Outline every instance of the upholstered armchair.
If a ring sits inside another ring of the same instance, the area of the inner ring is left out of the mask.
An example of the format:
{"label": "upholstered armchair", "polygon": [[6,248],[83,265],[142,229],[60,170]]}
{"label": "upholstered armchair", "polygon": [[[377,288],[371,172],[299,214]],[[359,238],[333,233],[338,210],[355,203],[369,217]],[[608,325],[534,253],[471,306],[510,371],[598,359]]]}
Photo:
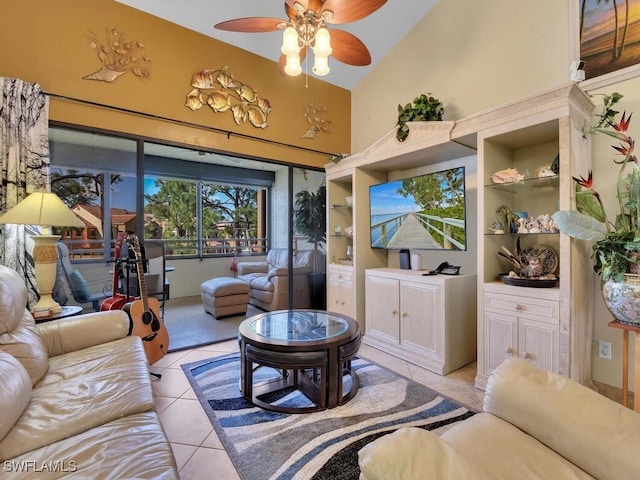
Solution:
{"label": "upholstered armchair", "polygon": [[[266,261],[256,262],[238,262],[238,279],[245,281],[250,286],[249,303],[267,311],[283,309],[288,309],[288,259],[289,249],[275,248],[268,252]],[[293,259],[293,308],[308,308],[312,305],[310,299],[309,274],[314,271],[314,260],[317,266],[324,266],[324,254],[312,250],[299,250]]]}

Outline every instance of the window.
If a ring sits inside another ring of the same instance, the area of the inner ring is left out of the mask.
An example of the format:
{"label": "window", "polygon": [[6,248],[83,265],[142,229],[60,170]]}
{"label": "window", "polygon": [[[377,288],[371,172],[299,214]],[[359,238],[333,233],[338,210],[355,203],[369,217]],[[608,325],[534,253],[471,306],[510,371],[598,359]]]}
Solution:
{"label": "window", "polygon": [[[164,240],[168,257],[202,257],[226,255],[264,253],[269,245],[268,223],[270,203],[270,190],[275,185],[276,171],[286,171],[287,166],[146,142],[142,142],[108,135],[51,127],[50,131],[52,188],[84,222],[86,228],[61,231],[74,260],[94,261],[112,258],[118,231],[137,231],[143,225],[145,238]],[[137,178],[138,158],[142,158],[145,175],[143,185],[144,220],[138,218]]]}

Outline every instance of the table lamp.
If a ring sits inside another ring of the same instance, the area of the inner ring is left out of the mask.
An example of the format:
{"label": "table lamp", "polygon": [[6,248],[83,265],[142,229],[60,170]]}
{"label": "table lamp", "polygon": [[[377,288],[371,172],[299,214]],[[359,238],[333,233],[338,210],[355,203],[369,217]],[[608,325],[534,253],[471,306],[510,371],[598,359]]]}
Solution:
{"label": "table lamp", "polygon": [[40,192],[33,192],[7,212],[0,216],[0,224],[43,225],[43,235],[30,235],[35,244],[33,252],[36,280],[41,299],[30,309],[35,319],[50,316],[61,311],[61,307],[52,297],[52,293],[55,282],[58,253],[56,243],[61,236],[49,234],[49,226],[61,227],[65,226],[72,227],[84,228],[84,224],[62,201],[58,196],[52,193]]}

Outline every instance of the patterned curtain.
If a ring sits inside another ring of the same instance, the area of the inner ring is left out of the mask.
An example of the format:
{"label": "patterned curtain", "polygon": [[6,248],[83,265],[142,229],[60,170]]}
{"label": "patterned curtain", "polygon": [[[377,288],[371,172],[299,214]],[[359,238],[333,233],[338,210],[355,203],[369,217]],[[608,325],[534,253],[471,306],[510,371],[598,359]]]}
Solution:
{"label": "patterned curtain", "polygon": [[[10,209],[30,193],[37,191],[48,190],[49,167],[48,116],[49,103],[48,98],[43,92],[38,84],[32,84],[16,79],[0,77],[0,178],[0,214]],[[13,269],[23,276],[29,292],[29,305],[35,304],[39,297],[36,286],[34,261],[32,256],[33,242],[28,235],[40,233],[38,227],[15,225],[0,225],[0,263]]]}

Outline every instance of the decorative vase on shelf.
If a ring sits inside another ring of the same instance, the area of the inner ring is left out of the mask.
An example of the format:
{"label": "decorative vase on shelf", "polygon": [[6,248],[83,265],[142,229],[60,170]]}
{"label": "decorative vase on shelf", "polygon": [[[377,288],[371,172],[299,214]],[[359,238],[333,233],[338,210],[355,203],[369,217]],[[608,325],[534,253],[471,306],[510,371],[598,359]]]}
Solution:
{"label": "decorative vase on shelf", "polygon": [[602,293],[605,304],[614,318],[622,323],[638,326],[640,326],[640,275],[636,274],[625,274],[625,280],[618,282],[612,279],[602,282]]}

